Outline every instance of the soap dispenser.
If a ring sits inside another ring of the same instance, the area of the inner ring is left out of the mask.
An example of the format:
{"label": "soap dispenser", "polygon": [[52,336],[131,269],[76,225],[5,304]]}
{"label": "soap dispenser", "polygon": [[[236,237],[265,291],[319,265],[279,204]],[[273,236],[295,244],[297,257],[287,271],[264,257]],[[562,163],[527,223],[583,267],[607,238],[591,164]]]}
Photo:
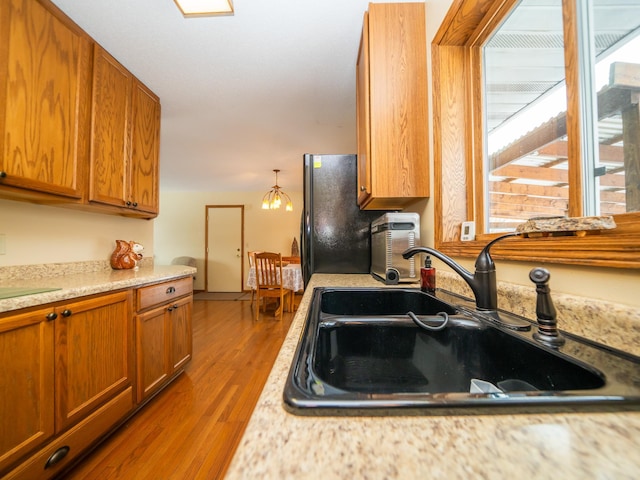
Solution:
{"label": "soap dispenser", "polygon": [[421,284],[421,290],[431,294],[435,293],[436,287],[436,270],[431,264],[431,259],[429,255],[426,255],[424,263],[424,267],[422,267],[420,272]]}

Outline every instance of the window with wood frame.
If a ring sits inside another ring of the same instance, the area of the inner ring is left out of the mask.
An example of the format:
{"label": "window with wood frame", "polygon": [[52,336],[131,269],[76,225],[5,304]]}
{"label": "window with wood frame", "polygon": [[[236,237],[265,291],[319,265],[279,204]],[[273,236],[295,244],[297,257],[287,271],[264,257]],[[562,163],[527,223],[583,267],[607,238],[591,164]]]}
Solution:
{"label": "window with wood frame", "polygon": [[[432,44],[434,129],[436,247],[450,255],[471,256],[500,232],[510,231],[530,217],[563,215],[574,216],[613,215],[618,228],[584,236],[558,236],[499,243],[492,248],[495,258],[634,268],[640,268],[640,129],[638,99],[640,95],[640,50],[637,46],[640,23],[640,0],[454,0]],[[476,241],[460,242],[461,222],[476,221]]]}

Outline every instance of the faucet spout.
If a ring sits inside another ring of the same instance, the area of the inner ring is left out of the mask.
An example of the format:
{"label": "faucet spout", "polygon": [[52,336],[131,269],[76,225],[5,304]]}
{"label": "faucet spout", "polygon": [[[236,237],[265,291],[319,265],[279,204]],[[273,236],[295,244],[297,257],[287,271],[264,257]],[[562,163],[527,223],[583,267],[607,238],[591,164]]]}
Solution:
{"label": "faucet spout", "polygon": [[439,251],[430,247],[413,247],[408,249],[403,252],[403,258],[407,259],[418,253],[427,253],[437,258],[446,264],[460,276],[469,286],[473,292],[475,297],[477,310],[497,311],[497,286],[495,264],[490,254],[490,250],[491,246],[502,239],[519,235],[521,234],[517,232],[512,232],[496,238],[487,244],[482,250],[476,259],[475,266],[475,272],[473,274],[457,263],[451,258]]}

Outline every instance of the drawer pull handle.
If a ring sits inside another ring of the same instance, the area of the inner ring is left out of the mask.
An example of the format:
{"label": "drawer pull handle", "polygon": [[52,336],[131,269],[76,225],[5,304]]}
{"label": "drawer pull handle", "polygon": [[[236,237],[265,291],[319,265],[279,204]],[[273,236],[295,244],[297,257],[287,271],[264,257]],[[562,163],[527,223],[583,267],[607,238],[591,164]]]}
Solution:
{"label": "drawer pull handle", "polygon": [[44,468],[46,469],[58,463],[65,458],[71,448],[67,446],[63,446],[54,452],[49,458],[46,463]]}
{"label": "drawer pull handle", "polygon": [[52,321],[56,319],[57,317],[57,313],[53,312],[51,312],[45,316],[48,321]]}
{"label": "drawer pull handle", "polygon": [[64,317],[68,317],[72,315],[72,311],[70,309],[66,309],[62,311],[61,314]]}
{"label": "drawer pull handle", "polygon": [[167,288],[166,293],[169,294],[175,293],[176,290],[175,287],[172,286]]}

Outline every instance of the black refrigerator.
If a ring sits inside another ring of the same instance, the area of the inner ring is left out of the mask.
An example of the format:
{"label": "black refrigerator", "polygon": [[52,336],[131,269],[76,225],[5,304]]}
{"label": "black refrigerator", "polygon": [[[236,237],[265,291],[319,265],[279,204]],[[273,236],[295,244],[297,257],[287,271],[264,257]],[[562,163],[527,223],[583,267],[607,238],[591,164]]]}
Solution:
{"label": "black refrigerator", "polygon": [[370,223],[386,211],[360,211],[357,201],[357,159],[355,154],[336,155],[304,154],[304,207],[301,226],[301,261],[305,287],[313,273],[370,273],[371,261],[371,250]]}

